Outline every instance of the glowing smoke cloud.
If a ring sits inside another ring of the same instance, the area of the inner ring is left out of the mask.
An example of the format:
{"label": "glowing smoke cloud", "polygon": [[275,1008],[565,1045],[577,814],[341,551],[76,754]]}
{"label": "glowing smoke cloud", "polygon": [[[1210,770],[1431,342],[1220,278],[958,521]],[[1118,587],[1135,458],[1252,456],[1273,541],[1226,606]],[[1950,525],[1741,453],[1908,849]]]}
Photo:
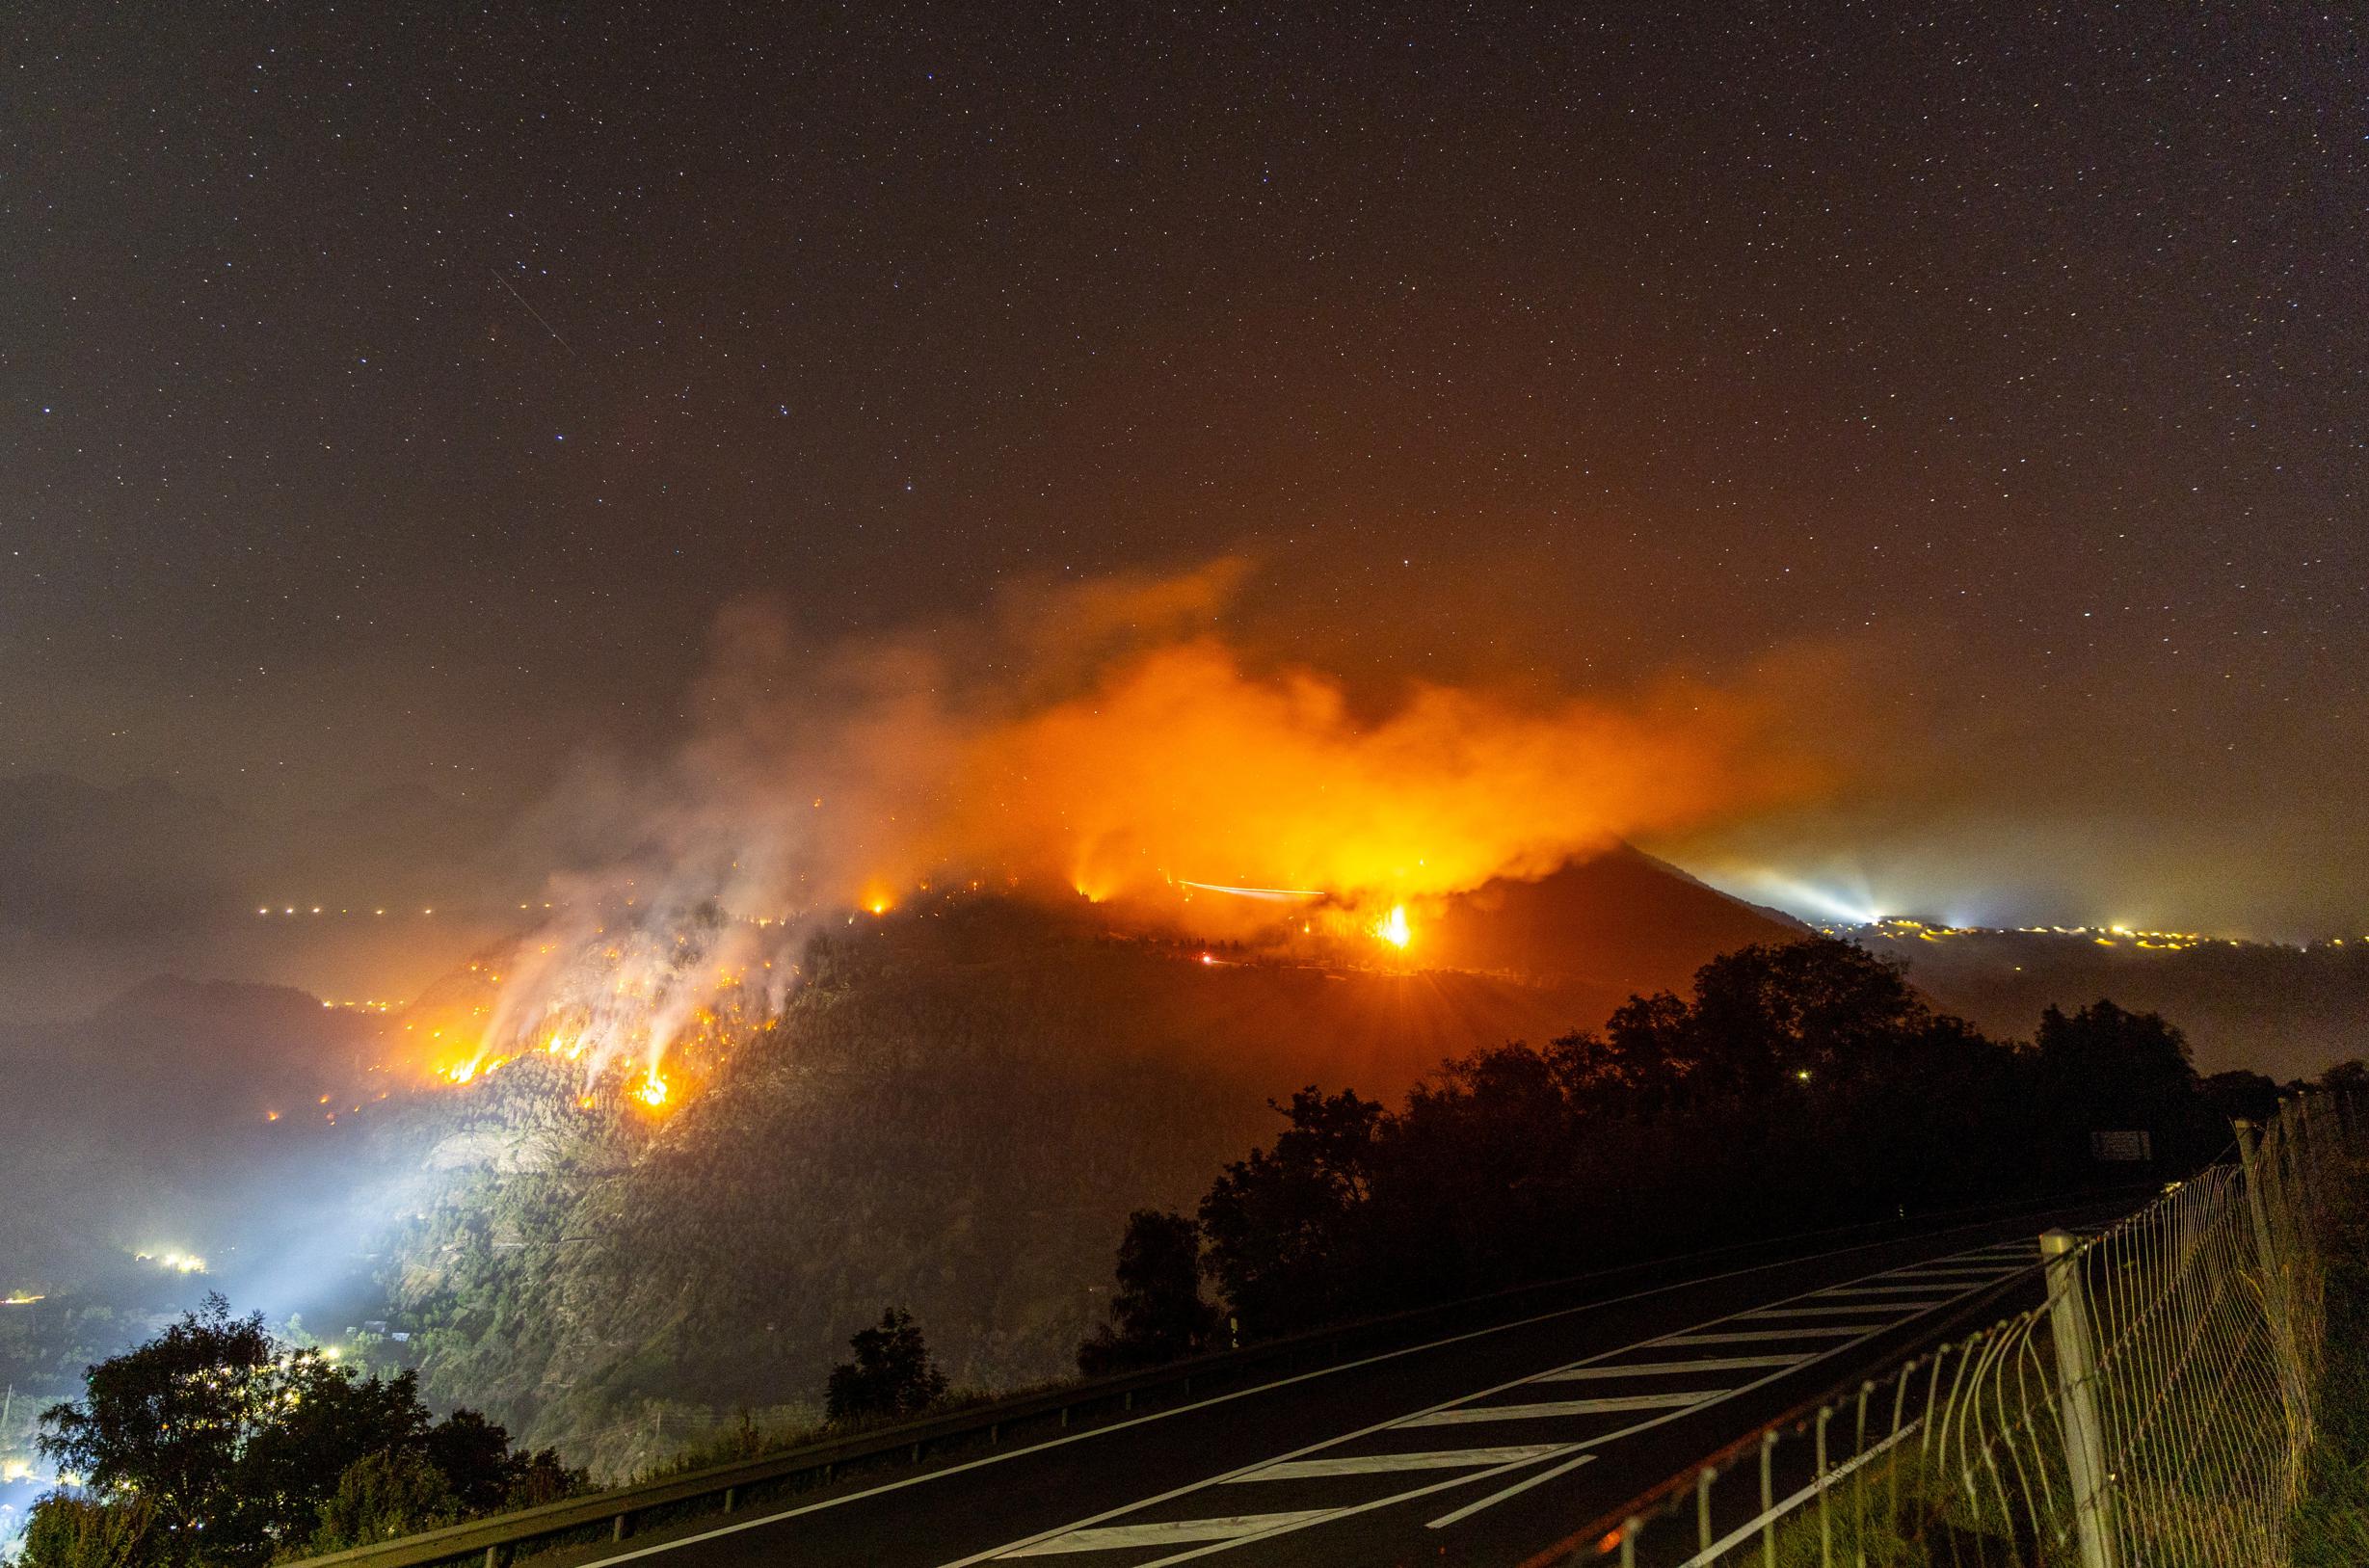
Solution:
{"label": "glowing smoke cloud", "polygon": [[[812,651],[763,606],[739,605],[720,619],[707,672],[690,694],[696,731],[679,755],[650,777],[588,774],[552,808],[551,820],[606,852],[553,897],[570,912],[524,944],[485,1035],[485,1059],[540,1048],[583,1060],[588,1083],[622,1069],[655,1086],[670,1049],[693,1021],[736,994],[778,1008],[805,919],[894,903],[934,878],[1150,906],[1196,884],[1320,898],[1394,947],[1408,943],[1410,908],[1505,876],[1538,876],[1622,837],[1679,829],[1803,792],[1818,775],[1770,741],[1783,702],[1774,695],[1671,682],[1623,702],[1409,682],[1393,707],[1368,715],[1323,672],[1260,658],[1212,631],[1242,572],[1238,562],[1175,577],[1114,579],[1031,598],[998,621]],[[1220,900],[1252,913],[1268,899]]]}

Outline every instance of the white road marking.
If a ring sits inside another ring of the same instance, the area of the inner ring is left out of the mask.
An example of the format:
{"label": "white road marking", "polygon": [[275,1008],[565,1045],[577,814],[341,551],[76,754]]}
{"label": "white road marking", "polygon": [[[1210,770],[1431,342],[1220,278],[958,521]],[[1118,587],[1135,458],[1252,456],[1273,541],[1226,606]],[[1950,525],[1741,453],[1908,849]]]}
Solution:
{"label": "white road marking", "polygon": [[[1639,1299],[1683,1288],[1758,1272],[1780,1265],[1770,1264],[1734,1270],[1727,1274],[1639,1290],[1625,1296],[1540,1314],[1516,1323],[1471,1331],[1425,1344],[1385,1353],[1333,1368],[1323,1369],[1274,1383],[1233,1392],[1191,1404],[1157,1413],[1095,1432],[1082,1433],[1062,1441],[1075,1441],[1150,1420],[1156,1420],[1211,1404],[1267,1392],[1290,1383],[1392,1359],[1513,1328],[1569,1316],[1624,1301]],[[1082,1520],[1077,1520],[1018,1542],[1009,1543],[943,1564],[940,1568],[966,1568],[1016,1551],[1020,1547],[1076,1528],[1091,1527],[1108,1519],[1171,1501],[1204,1487],[1230,1481],[1237,1476],[1254,1473],[1267,1464],[1292,1460],[1329,1448],[1335,1448],[1405,1422],[1403,1418],[1396,1422],[1385,1422],[1315,1443],[1268,1461],[1248,1465],[1126,1503]],[[1745,1334],[1718,1335],[1683,1334],[1613,1347],[1562,1369],[1570,1370],[1607,1360],[1612,1356],[1641,1348],[1690,1343],[1743,1342],[1780,1339],[1813,1339],[1843,1338],[1869,1339],[1894,1325],[1882,1324],[1870,1327],[1864,1334],[1856,1328],[1834,1329],[1801,1328]],[[1391,1506],[1413,1498],[1477,1480],[1483,1480],[1534,1461],[1518,1461],[1487,1471],[1454,1476],[1423,1488],[1349,1507],[1321,1517],[1338,1518],[1378,1507]],[[1595,1448],[1690,1415],[1695,1406],[1690,1405],[1670,1410],[1568,1446],[1567,1449]],[[1852,1348],[1850,1343],[1840,1343],[1801,1357],[1787,1357],[1766,1376],[1740,1387],[1723,1391],[1713,1397],[1725,1399],[1755,1390],[1790,1373],[1792,1368],[1827,1359]],[[1158,1568],[1220,1552],[1299,1528],[1305,1525],[1291,1525],[1256,1536],[1246,1536],[1234,1541],[1213,1543],[1166,1557],[1137,1564],[1134,1568]],[[1529,1382],[1538,1381],[1549,1373],[1515,1380],[1448,1400],[1434,1409],[1446,1409],[1475,1398],[1484,1398]],[[610,1568],[611,1564],[685,1542],[675,1542],[586,1564],[582,1568]],[[693,1541],[772,1521],[764,1519],[688,1538]],[[1839,1256],[1883,1244],[1870,1243],[1857,1247],[1836,1249],[1834,1253],[1820,1256]],[[1037,1445],[994,1457],[1016,1457],[1051,1445]],[[894,1483],[876,1490],[889,1490],[933,1477],[924,1475]],[[789,1511],[801,1512],[853,1499],[838,1499]],[[1952,1228],[1956,1230],[1973,1229],[1991,1222],[1983,1221]],[[1723,1316],[1705,1320],[1704,1326],[1728,1320]],[[1913,1316],[1933,1309],[1918,1305]],[[1972,1259],[1972,1252],[1951,1256],[1959,1259]],[[1865,1276],[1870,1279],[1881,1278],[1896,1271],[1886,1270],[1885,1274]],[[2030,1243],[2015,1243],[2029,1253],[2032,1249]],[[1798,1259],[1788,1261],[1797,1263],[1818,1260]],[[991,1459],[972,1462],[975,1464],[995,1462]]]}
{"label": "white road marking", "polygon": [[1778,1325],[1757,1330],[1684,1334],[1666,1337],[1650,1342],[1656,1346],[1756,1342],[1776,1340],[1810,1338],[1850,1338],[1869,1334],[1885,1325],[1874,1324],[1861,1326],[1797,1326]]}
{"label": "white road marking", "polygon": [[[1427,1523],[1427,1528],[1440,1528],[1449,1527],[1492,1505],[1552,1479],[1592,1457],[1594,1453],[1583,1453],[1579,1458],[1530,1476]],[[1766,1361],[1790,1366],[1823,1360],[1846,1352],[1893,1324],[1872,1324],[1864,1336],[1815,1353],[1797,1356],[1725,1358],[1737,1361]],[[1688,1407],[1634,1423],[1615,1431],[1587,1439],[1578,1446],[1587,1449],[1599,1448],[1614,1441],[1686,1416],[1692,1408]],[[1972,1289],[1982,1281],[1962,1282],[1951,1296],[1929,1302],[1900,1302],[1909,1317],[1920,1316],[1946,1304],[1956,1295]],[[1689,1333],[1651,1342],[1659,1344],[1748,1338],[1753,1336],[1729,1336]],[[1723,1398],[1760,1388],[1786,1374],[1781,1371],[1772,1371],[1768,1375],[1717,1396]],[[1539,1382],[1565,1375],[1583,1375],[1603,1369],[1582,1365],[1560,1369],[1555,1373],[1542,1374]],[[1835,1337],[1834,1330],[1802,1330],[1813,1337]],[[1616,1350],[1600,1353],[1596,1361],[1621,1352]],[[1713,1319],[1715,1323],[1730,1319]],[[1855,1331],[1844,1330],[1847,1335]]]}
{"label": "white road marking", "polygon": [[1738,1314],[1736,1320],[1746,1321],[1800,1316],[1865,1316],[1871,1314],[1889,1314],[1897,1316],[1919,1304],[1886,1300],[1854,1305],[1824,1305],[1777,1307]]}
{"label": "white road marking", "polygon": [[[947,1476],[1098,1438],[1317,1379],[1492,1335],[1697,1286],[1849,1255],[1894,1244],[1880,1239],[1681,1280],[1387,1351],[1193,1400],[1116,1422],[828,1498],[766,1513],[589,1561],[579,1568],[607,1568],[928,1483]],[[997,1548],[943,1566],[960,1568],[994,1557]],[[1936,1236],[1983,1227],[1993,1221],[1973,1221],[1931,1234]],[[1351,1440],[1362,1432],[1302,1448],[1301,1454]],[[1217,1476],[1178,1488],[1164,1496],[1174,1496],[1227,1477]],[[1147,1499],[1104,1513],[1105,1518],[1161,1500]],[[1639,1429],[1672,1418],[1661,1417],[1631,1429]],[[1628,1435],[1626,1430],[1594,1441]],[[2036,1248],[2027,1255],[2036,1262]]]}
{"label": "white road marking", "polygon": [[2006,1278],[2021,1270],[2022,1264],[1983,1263],[1975,1265],[1954,1265],[1946,1267],[1915,1268],[1895,1271],[1890,1277],[1911,1282],[1927,1280],[1970,1280],[1975,1281]]}
{"label": "white road marking", "polygon": [[1289,1527],[1316,1523],[1331,1517],[1339,1510],[1323,1509],[1146,1523],[1074,1530],[1002,1554],[1005,1558],[1149,1547],[1162,1547],[1193,1542],[1230,1541]]}
{"label": "white road marking", "polygon": [[1846,1297],[1868,1296],[1930,1296],[1955,1294],[1982,1281],[1969,1279],[1952,1280],[1945,1279],[1927,1283],[1858,1287],[1850,1289],[1817,1292],[1817,1298],[1838,1300]]}
{"label": "white road marking", "polygon": [[[943,1564],[939,1568],[966,1568],[1012,1554],[1016,1549],[1077,1528],[1088,1527],[1182,1497],[1211,1485],[1227,1483],[1275,1463],[1296,1460],[1391,1428],[1398,1423],[1394,1418],[1314,1443],[1264,1461],[1256,1461],[1222,1474],[1188,1482],[1153,1496],[1140,1498],[1002,1546],[993,1547]],[[1526,1460],[1456,1476],[1412,1491],[1343,1510],[1345,1515],[1495,1475],[1532,1461]],[[1465,1399],[1485,1397],[1522,1386],[1529,1379],[1518,1378],[1443,1402],[1434,1408],[1445,1408]],[[1146,1568],[1227,1549],[1223,1543],[1135,1566]],[[606,1563],[594,1563],[584,1568],[607,1568]]]}
{"label": "white road marking", "polygon": [[1542,1419],[1611,1412],[1680,1408],[1707,1401],[1730,1391],[1723,1389],[1707,1390],[1486,1406],[1467,1406],[1428,1412],[1395,1422],[1399,1429],[1518,1420]]}
{"label": "white road marking", "polygon": [[1533,1445],[1318,1458],[1282,1462],[1226,1478],[1229,1484],[1421,1470],[1474,1468],[1527,1462],[1567,1451],[1565,1445]]}
{"label": "white road marking", "polygon": [[1532,1381],[1547,1382],[1590,1380],[1627,1376],[1729,1369],[1763,1369],[1796,1365],[1811,1358],[1805,1354],[1783,1354],[1710,1356],[1689,1360],[1575,1367],[1543,1373]]}
{"label": "white road marking", "polygon": [[1444,1528],[1497,1503],[1559,1476],[1600,1456],[1594,1453],[1583,1453],[1559,1465],[1556,1466],[1525,1478],[1439,1518],[1427,1522],[1427,1528]]}
{"label": "white road marking", "polygon": [[[1454,1511],[1432,1523],[1441,1527],[1457,1522],[1484,1508],[1562,1474],[1592,1457],[1593,1453],[1583,1453],[1573,1460],[1525,1479]],[[1842,1354],[1880,1333],[1887,1325],[1877,1325],[1858,1337],[1799,1359],[1787,1358],[1787,1367],[1770,1371],[1767,1375],[1742,1387],[1726,1391],[1714,1398],[1731,1397],[1762,1387],[1789,1373],[1790,1366],[1820,1361]],[[1602,1433],[1571,1446],[1575,1448],[1597,1449],[1620,1439],[1688,1417],[1697,1407],[1690,1405],[1652,1416],[1610,1432]],[[1258,1537],[1249,1537],[1238,1543],[1220,1543],[1199,1548],[1152,1562],[1138,1565],[1138,1568],[1167,1568],[1167,1565],[1230,1550],[1234,1545],[1273,1538],[1264,1534]],[[1598,1355],[1560,1370],[1576,1370],[1591,1363],[1602,1363],[1610,1357],[1640,1347],[1635,1344],[1598,1353]],[[1415,1493],[1374,1501],[1344,1512],[1361,1512],[1369,1508],[1392,1505],[1421,1494]],[[1930,1306],[1916,1305],[1911,1316],[1920,1316],[1946,1303],[1936,1302]],[[1650,1342],[1656,1344],[1678,1343],[1690,1336],[1680,1335]],[[1833,1337],[1833,1331],[1810,1330],[1809,1337]],[[1503,1390],[1483,1391],[1466,1397],[1480,1398]],[[1483,1476],[1513,1469],[1519,1466],[1506,1466],[1496,1472],[1484,1473]],[[1724,1317],[1707,1320],[1706,1326],[1728,1320]],[[1424,1490],[1438,1490],[1451,1483],[1442,1482]],[[1449,1406],[1433,1407],[1444,1410],[1456,1402],[1451,1401]],[[1845,1334],[1856,1333],[1851,1330],[1844,1330]],[[1287,1531],[1279,1530],[1272,1533],[1278,1535]],[[958,1564],[948,1568],[959,1568]],[[1316,1445],[1320,1448],[1328,1445]]]}
{"label": "white road marking", "polygon": [[1531,1461],[1521,1461],[1457,1476],[1404,1492],[1330,1511],[1319,1519],[1297,1525],[1288,1525],[1255,1535],[1209,1545],[1136,1564],[1133,1568],[1159,1568],[1227,1551],[1234,1547],[1264,1541],[1315,1524],[1399,1504],[1424,1496],[1504,1475]]}

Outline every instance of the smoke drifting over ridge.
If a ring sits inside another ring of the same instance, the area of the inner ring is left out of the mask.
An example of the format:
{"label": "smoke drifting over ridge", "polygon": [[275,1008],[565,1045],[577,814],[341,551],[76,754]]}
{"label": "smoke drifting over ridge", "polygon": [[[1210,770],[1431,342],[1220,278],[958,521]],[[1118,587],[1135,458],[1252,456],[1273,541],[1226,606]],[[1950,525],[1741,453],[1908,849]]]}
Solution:
{"label": "smoke drifting over ridge", "polygon": [[[773,607],[745,601],[719,617],[706,671],[691,694],[692,737],[654,770],[589,766],[546,808],[545,825],[575,847],[555,904],[570,912],[526,943],[480,1054],[539,1048],[584,1058],[591,1077],[629,1055],[647,1098],[663,1098],[662,1062],[671,1041],[727,997],[776,1001],[791,980],[791,943],[812,921],[890,910],[922,886],[977,885],[1074,902],[1081,894],[1133,923],[1178,922],[1184,883],[1291,890],[1351,922],[1468,890],[1497,877],[1535,877],[1624,837],[1671,833],[1801,796],[1819,786],[1823,769],[1778,741],[1782,675],[1735,690],[1674,680],[1614,699],[1409,680],[1385,703],[1359,703],[1337,677],[1247,644],[1225,625],[1246,567],[1229,558],[1189,572],[1011,593],[979,622],[811,650]],[[1240,931],[1276,918],[1271,904],[1204,897],[1189,913],[1196,932]]]}

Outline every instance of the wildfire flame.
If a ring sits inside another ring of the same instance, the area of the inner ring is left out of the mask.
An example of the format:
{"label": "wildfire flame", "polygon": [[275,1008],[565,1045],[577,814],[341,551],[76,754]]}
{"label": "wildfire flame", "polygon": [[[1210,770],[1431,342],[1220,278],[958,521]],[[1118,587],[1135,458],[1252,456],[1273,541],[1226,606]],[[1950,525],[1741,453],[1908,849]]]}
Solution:
{"label": "wildfire flame", "polygon": [[736,606],[718,621],[712,660],[688,704],[703,720],[677,758],[649,772],[590,782],[565,808],[587,840],[634,844],[633,860],[561,881],[546,926],[522,943],[464,1060],[438,1065],[455,1084],[529,1054],[577,1064],[579,1100],[603,1084],[653,1110],[680,1101],[705,1076],[699,1050],[747,1032],[782,1006],[809,923],[923,918],[953,889],[1092,901],[1114,920],[1251,941],[1282,931],[1408,953],[1425,913],[1496,878],[1542,875],[1622,837],[1677,830],[1814,787],[1818,773],[1770,745],[1784,700],[1674,682],[1623,698],[1419,680],[1377,692],[1215,634],[1245,566],[1225,561],[1170,578],[1128,578],[1042,594],[1002,618],[845,647],[822,656],[763,606]]}

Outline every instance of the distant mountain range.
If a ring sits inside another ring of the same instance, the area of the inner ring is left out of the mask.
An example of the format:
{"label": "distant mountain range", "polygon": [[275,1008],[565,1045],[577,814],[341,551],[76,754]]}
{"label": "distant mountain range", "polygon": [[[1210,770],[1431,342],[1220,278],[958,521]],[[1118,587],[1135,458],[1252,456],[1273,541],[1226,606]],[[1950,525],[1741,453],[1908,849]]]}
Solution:
{"label": "distant mountain range", "polygon": [[1515,974],[1536,983],[1584,985],[1617,1001],[1634,992],[1683,990],[1707,957],[1757,943],[1790,941],[1808,933],[1809,927],[1779,912],[1738,900],[1629,845],[1620,845],[1531,882],[1499,879],[1453,899],[1424,919],[1421,955],[1426,965]]}
{"label": "distant mountain range", "polygon": [[110,788],[58,774],[0,775],[0,924],[55,935],[109,937],[179,929],[195,921],[249,911],[257,896],[364,903],[439,890],[458,902],[464,890],[489,878],[505,819],[498,814],[422,787],[381,789],[340,806],[263,818],[150,778]]}
{"label": "distant mountain range", "polygon": [[[499,934],[511,906],[540,885],[545,868],[509,864],[504,859],[506,821],[498,814],[420,787],[382,790],[346,805],[264,818],[151,778],[108,788],[54,773],[0,776],[0,1019],[67,1020],[85,1016],[105,997],[157,971],[304,981],[344,998],[419,986],[466,951]],[[333,913],[341,906],[390,908],[379,928]],[[297,906],[309,924],[256,916],[265,905]],[[415,918],[425,907],[439,908],[437,922],[423,929]]]}
{"label": "distant mountain range", "polygon": [[[255,1183],[268,1192],[282,1156],[317,1149],[312,1128],[328,1130],[324,1096],[340,1111],[377,1098],[385,1084],[372,1070],[385,1020],[325,1006],[292,988],[158,976],[114,998],[80,1020],[34,1023],[0,1019],[0,1064],[6,1076],[0,1121],[0,1262],[48,1282],[69,1284],[117,1255],[154,1244],[195,1251],[244,1230],[239,1217]],[[0,1274],[0,1287],[25,1284]]]}
{"label": "distant mountain range", "polygon": [[1932,938],[1868,930],[1852,934],[1866,947],[1907,964],[1910,977],[1939,1007],[1958,1013],[1999,1039],[2026,1036],[2046,1005],[2073,1008],[2106,997],[2134,1010],[2158,1012],[2185,1030],[2200,1073],[2247,1068],[2281,1080],[2315,1076],[2329,1064],[2369,1053],[2369,942],[2321,943],[2306,948],[2281,943],[2201,942],[2175,947],[2144,948],[2130,941],[2102,943],[2094,935],[1986,930],[1952,932]]}

